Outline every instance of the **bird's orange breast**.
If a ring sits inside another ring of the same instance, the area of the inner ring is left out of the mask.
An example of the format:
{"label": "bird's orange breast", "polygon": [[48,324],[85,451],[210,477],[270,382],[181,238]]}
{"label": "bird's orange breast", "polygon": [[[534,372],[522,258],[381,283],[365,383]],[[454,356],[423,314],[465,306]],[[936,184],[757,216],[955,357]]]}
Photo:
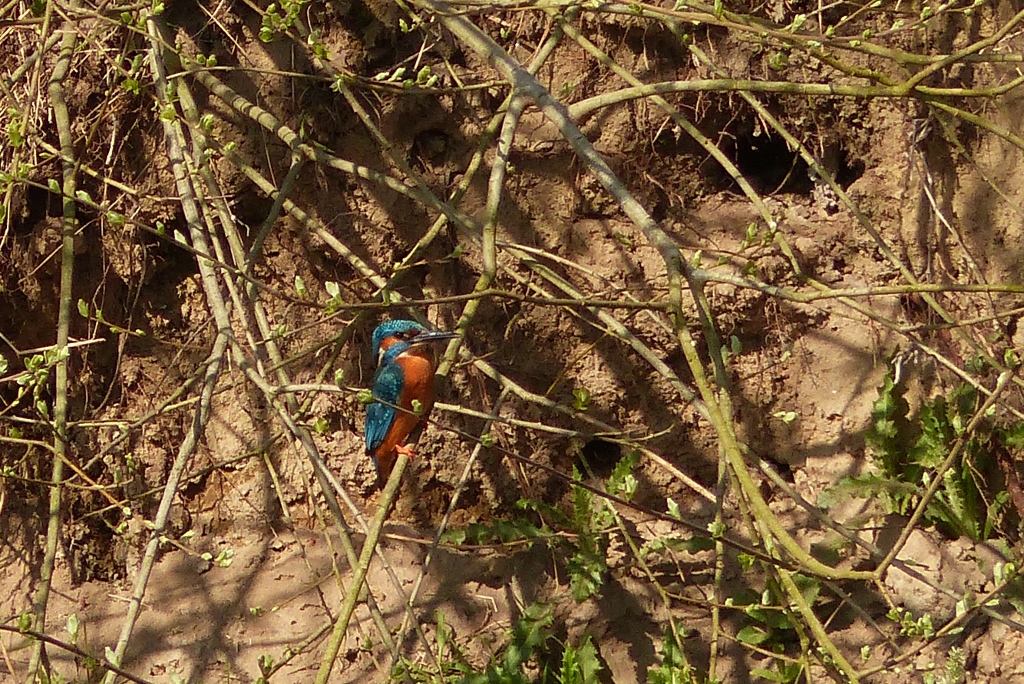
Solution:
{"label": "bird's orange breast", "polygon": [[[395,361],[403,370],[404,380],[397,404],[402,410],[397,412],[394,420],[383,441],[375,451],[378,458],[388,460],[392,458],[395,447],[403,444],[416,427],[422,416],[426,417],[432,406],[434,399],[434,367],[432,355],[426,350],[422,351],[412,349],[398,356]],[[419,416],[414,411],[414,401],[420,402]]]}

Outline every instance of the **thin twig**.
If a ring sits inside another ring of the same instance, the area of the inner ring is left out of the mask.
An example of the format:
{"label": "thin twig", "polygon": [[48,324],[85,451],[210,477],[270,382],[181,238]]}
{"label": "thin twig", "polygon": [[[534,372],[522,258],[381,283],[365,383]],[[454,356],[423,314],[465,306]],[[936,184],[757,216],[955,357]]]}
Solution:
{"label": "thin twig", "polygon": [[[64,80],[68,74],[78,36],[72,25],[62,29],[61,50],[48,84],[48,92],[56,123],[61,147],[67,158],[62,162],[62,235],[60,293],[56,339],[57,350],[65,350],[68,346],[73,294],[72,290],[75,258],[74,239],[77,231],[76,204],[71,198],[76,194],[77,180],[77,169],[73,159],[74,141],[70,116],[64,96]],[[56,391],[53,412],[54,439],[51,478],[52,485],[49,493],[47,534],[34,607],[35,625],[42,631],[46,631],[46,618],[52,578],[60,537],[62,508],[62,486],[65,462],[68,456],[68,353],[59,353],[55,367]],[[30,684],[36,680],[43,657],[43,643],[40,639],[33,647],[25,680]],[[47,7],[47,19],[51,8]]]}

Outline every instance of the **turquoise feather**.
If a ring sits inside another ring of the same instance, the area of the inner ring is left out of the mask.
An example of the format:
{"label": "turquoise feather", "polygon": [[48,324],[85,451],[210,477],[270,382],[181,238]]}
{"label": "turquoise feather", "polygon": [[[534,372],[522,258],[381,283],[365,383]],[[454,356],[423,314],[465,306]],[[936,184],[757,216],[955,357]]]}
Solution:
{"label": "turquoise feather", "polygon": [[411,346],[404,342],[397,342],[387,349],[375,374],[373,385],[373,395],[376,401],[367,406],[365,432],[366,452],[372,456],[372,452],[382,443],[396,416],[397,410],[394,406],[398,404],[400,395],[404,382],[404,371],[394,359]]}

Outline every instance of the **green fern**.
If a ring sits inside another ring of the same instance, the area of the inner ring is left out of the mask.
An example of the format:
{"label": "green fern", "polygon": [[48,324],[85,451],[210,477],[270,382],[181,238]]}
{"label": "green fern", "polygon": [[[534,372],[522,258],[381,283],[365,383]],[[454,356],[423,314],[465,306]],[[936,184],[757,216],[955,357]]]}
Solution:
{"label": "green fern", "polygon": [[925,520],[953,536],[966,536],[975,540],[987,540],[997,526],[1009,497],[1005,491],[990,493],[994,462],[991,454],[994,448],[1024,446],[1024,424],[1017,423],[1000,429],[983,420],[970,435],[965,428],[979,407],[979,399],[973,387],[966,385],[957,388],[947,397],[938,397],[923,404],[913,418],[902,387],[894,382],[891,374],[887,372],[872,410],[872,422],[865,436],[869,451],[881,473],[845,478],[821,497],[819,504],[828,508],[843,499],[877,497],[889,513],[908,514],[919,504],[922,495],[937,475],[936,471],[946,460],[955,444],[960,440],[960,459],[941,475],[941,484],[925,509]]}

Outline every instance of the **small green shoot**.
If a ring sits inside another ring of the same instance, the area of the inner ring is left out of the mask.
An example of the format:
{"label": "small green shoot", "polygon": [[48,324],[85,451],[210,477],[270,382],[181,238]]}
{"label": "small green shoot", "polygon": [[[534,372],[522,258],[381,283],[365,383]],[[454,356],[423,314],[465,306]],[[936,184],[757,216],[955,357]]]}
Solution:
{"label": "small green shoot", "polygon": [[281,0],[280,7],[275,3],[271,3],[263,16],[259,33],[259,39],[263,42],[268,43],[274,41],[278,36],[287,32],[292,26],[310,0]]}
{"label": "small green shoot", "polygon": [[330,298],[325,302],[324,307],[325,312],[329,315],[334,313],[339,310],[344,303],[342,298],[339,284],[333,281],[327,281],[323,284]]}
{"label": "small green shoot", "polygon": [[7,133],[9,142],[12,148],[19,148],[23,146],[25,142],[25,138],[23,130],[22,121],[19,119],[14,119],[7,125]]}
{"label": "small green shoot", "polygon": [[328,434],[330,431],[330,423],[322,416],[317,416],[312,422],[311,426],[315,433],[322,436]]}
{"label": "small green shoot", "polygon": [[270,676],[274,666],[274,660],[272,656],[268,654],[261,654],[256,661],[262,675],[266,677]]}
{"label": "small green shoot", "polygon": [[888,612],[886,617],[900,626],[900,634],[908,637],[930,639],[935,635],[935,631],[930,614],[925,614],[915,620],[910,611],[897,607]]}
{"label": "small green shoot", "polygon": [[798,417],[798,413],[794,411],[778,411],[772,414],[772,415],[787,425],[792,424]]}
{"label": "small green shoot", "polygon": [[585,412],[590,406],[592,396],[590,390],[584,386],[580,386],[573,389],[573,407],[576,411]]}

